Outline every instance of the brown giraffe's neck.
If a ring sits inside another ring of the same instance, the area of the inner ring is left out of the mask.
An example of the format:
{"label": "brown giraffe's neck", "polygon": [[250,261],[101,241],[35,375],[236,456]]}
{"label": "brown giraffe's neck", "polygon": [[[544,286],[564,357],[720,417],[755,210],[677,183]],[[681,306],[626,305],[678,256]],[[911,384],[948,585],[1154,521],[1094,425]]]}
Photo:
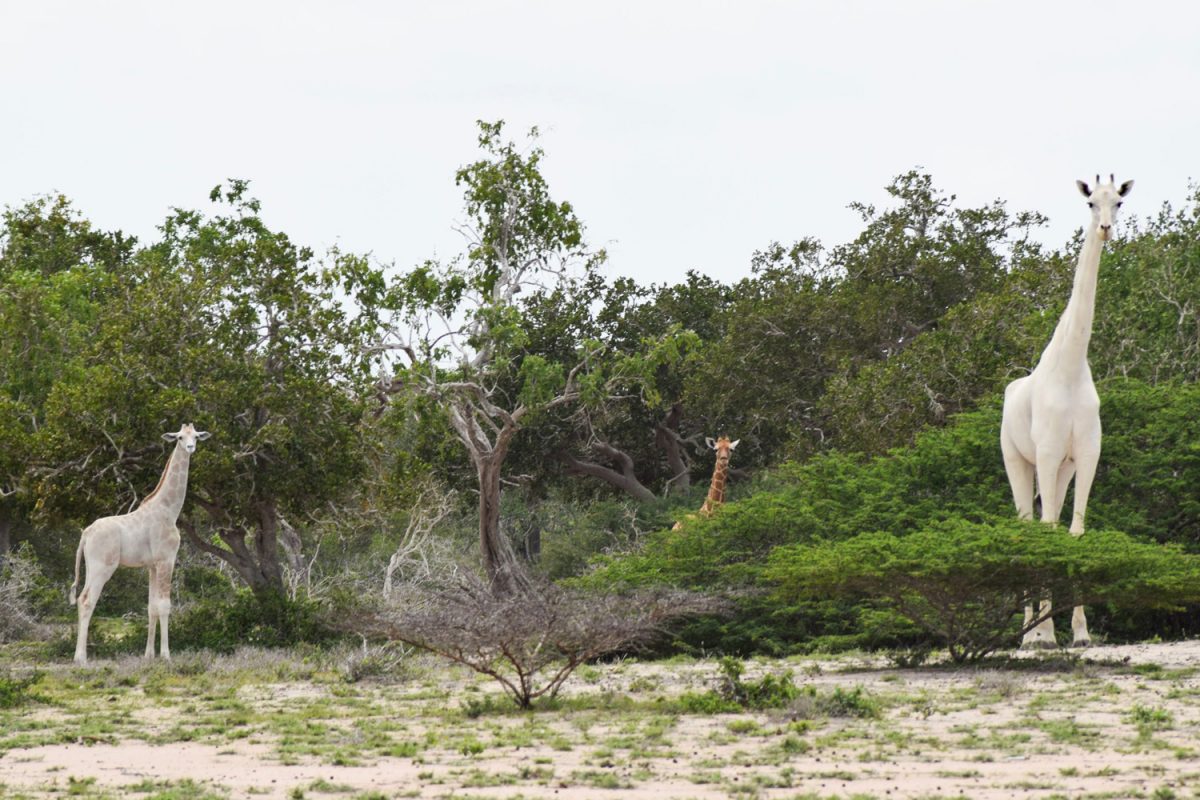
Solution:
{"label": "brown giraffe's neck", "polygon": [[711,515],[717,507],[725,502],[725,491],[729,466],[729,454],[718,455],[709,491],[705,501],[701,508],[700,513],[705,516]]}

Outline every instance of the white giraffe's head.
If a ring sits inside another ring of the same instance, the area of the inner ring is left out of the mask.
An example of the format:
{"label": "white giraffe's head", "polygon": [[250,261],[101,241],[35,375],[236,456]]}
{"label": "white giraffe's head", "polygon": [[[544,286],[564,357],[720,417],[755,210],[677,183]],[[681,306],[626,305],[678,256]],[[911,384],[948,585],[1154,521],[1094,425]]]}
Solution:
{"label": "white giraffe's head", "polygon": [[1088,205],[1092,213],[1092,223],[1101,240],[1106,241],[1111,238],[1113,225],[1122,202],[1133,186],[1134,180],[1127,180],[1118,187],[1115,183],[1115,178],[1111,173],[1109,182],[1101,183],[1099,174],[1096,178],[1095,185],[1091,186],[1080,180],[1076,181],[1079,190],[1088,200]]}
{"label": "white giraffe's head", "polygon": [[196,446],[196,442],[205,440],[209,438],[211,434],[206,431],[197,431],[191,423],[185,423],[177,433],[163,433],[163,438],[168,441],[177,442],[177,446],[182,446],[186,452],[190,454],[194,452]]}

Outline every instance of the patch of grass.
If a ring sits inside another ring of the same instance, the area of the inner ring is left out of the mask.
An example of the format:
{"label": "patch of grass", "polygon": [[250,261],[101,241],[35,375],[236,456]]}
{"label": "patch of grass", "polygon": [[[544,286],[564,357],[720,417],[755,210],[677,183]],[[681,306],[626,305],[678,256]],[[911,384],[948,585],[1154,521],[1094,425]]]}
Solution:
{"label": "patch of grass", "polygon": [[123,787],[123,791],[128,793],[147,794],[146,798],[139,798],[139,800],[226,800],[230,794],[221,787],[211,786],[200,783],[190,779],[184,779],[177,781],[155,781],[147,779],[139,783]]}
{"label": "patch of grass", "polygon": [[600,789],[616,790],[633,788],[633,783],[610,771],[585,770],[573,772],[571,776],[573,780]]}
{"label": "patch of grass", "polygon": [[1072,719],[1062,720],[1040,720],[1031,724],[1046,733],[1052,742],[1086,746],[1092,745],[1099,740],[1100,732],[1093,726],[1083,725]]}
{"label": "patch of grass", "polygon": [[22,678],[14,677],[11,673],[7,675],[0,675],[0,709],[10,709],[45,699],[29,690],[35,685],[40,682],[43,676],[41,672],[35,672],[30,675]]}
{"label": "patch of grass", "polygon": [[740,719],[731,721],[726,726],[732,733],[740,735],[753,735],[762,734],[764,730],[759,722],[751,719]]}
{"label": "patch of grass", "polygon": [[346,784],[342,784],[332,783],[323,779],[317,779],[307,786],[309,791],[328,794],[341,794],[350,793],[356,791],[354,787]]}
{"label": "patch of grass", "polygon": [[1173,714],[1165,708],[1144,706],[1136,703],[1131,709],[1128,719],[1142,732],[1146,732],[1171,729],[1174,722]]}

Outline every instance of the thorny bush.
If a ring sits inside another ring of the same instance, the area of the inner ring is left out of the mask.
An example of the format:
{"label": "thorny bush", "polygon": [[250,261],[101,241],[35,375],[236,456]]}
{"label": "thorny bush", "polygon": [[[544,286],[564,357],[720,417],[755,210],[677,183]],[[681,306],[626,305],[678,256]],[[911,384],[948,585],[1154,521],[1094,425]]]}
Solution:
{"label": "thorny bush", "polygon": [[454,582],[421,597],[398,598],[398,602],[380,611],[359,615],[350,626],[364,634],[377,635],[425,649],[495,679],[520,708],[527,708],[540,697],[554,698],[571,673],[583,663],[611,654],[636,650],[659,637],[670,623],[690,615],[721,612],[722,602],[701,594],[671,589],[648,589],[621,594],[565,588],[526,573],[507,584],[517,588],[501,593],[475,574],[463,574]]}

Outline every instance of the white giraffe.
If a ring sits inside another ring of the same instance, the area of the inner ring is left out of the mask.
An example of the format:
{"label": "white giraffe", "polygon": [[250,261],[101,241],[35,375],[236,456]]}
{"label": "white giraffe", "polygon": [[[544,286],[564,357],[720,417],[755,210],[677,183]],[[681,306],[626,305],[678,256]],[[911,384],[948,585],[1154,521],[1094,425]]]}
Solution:
{"label": "white giraffe", "polygon": [[198,431],[188,422],[176,433],[163,434],[164,439],[175,442],[175,446],[156,488],[131,513],[101,518],[83,530],[76,554],[75,580],[70,589],[69,603],[75,604],[81,555],[86,561],[86,581],[78,600],[78,634],[75,658],[76,663],[86,663],[88,626],[102,590],[118,566],[147,567],[149,571],[148,634],[145,656],[153,657],[156,623],[161,623],[161,656],[170,659],[168,630],[171,580],[180,540],[176,522],[185,498],[190,459],[198,440],[209,439],[209,432]]}
{"label": "white giraffe", "polygon": [[[1077,265],[1070,299],[1053,335],[1032,373],[1009,384],[1006,388],[1001,429],[1001,448],[1019,518],[1033,519],[1035,479],[1042,506],[1042,522],[1058,523],[1069,481],[1075,477],[1074,507],[1069,533],[1076,536],[1083,534],[1086,508],[1101,449],[1100,403],[1086,357],[1092,330],[1099,264],[1103,242],[1110,238],[1117,211],[1134,184],[1131,179],[1118,187],[1110,174],[1110,182],[1102,185],[1098,175],[1094,188],[1077,180],[1078,189],[1087,198],[1091,216]],[[1047,619],[1025,635],[1023,645],[1029,647],[1057,647],[1049,598],[1042,601],[1040,611]],[[1073,647],[1091,644],[1083,607],[1076,606],[1072,616]],[[1033,608],[1026,606],[1026,623],[1032,619]]]}

